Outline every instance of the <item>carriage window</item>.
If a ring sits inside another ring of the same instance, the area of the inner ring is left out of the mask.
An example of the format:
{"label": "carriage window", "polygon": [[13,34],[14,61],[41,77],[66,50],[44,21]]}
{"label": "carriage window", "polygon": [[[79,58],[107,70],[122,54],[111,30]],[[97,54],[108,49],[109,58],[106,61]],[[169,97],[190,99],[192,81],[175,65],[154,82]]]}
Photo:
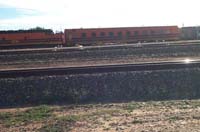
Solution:
{"label": "carriage window", "polygon": [[92,37],[96,37],[96,33],[94,31],[92,34]]}
{"label": "carriage window", "polygon": [[155,34],[155,31],[151,30],[151,34]]}
{"label": "carriage window", "polygon": [[160,30],[159,33],[161,33],[161,34],[165,32],[162,30]]}
{"label": "carriage window", "polygon": [[105,35],[104,31],[103,33],[102,31],[100,34],[101,37],[104,37]]}
{"label": "carriage window", "polygon": [[130,32],[128,30],[126,33],[126,36],[130,36]]}
{"label": "carriage window", "polygon": [[121,37],[122,36],[122,32],[118,32],[118,36]]}
{"label": "carriage window", "polygon": [[85,38],[86,37],[86,33],[82,33],[82,37]]}
{"label": "carriage window", "polygon": [[142,31],[142,35],[147,35],[148,34],[147,30],[143,30],[145,31]]}
{"label": "carriage window", "polygon": [[166,34],[167,34],[171,33],[170,30],[166,30]]}
{"label": "carriage window", "polygon": [[113,32],[109,32],[109,36],[112,36],[110,37],[114,36],[114,33]]}
{"label": "carriage window", "polygon": [[134,35],[137,35],[135,36],[139,35],[139,32],[138,31],[134,31]]}

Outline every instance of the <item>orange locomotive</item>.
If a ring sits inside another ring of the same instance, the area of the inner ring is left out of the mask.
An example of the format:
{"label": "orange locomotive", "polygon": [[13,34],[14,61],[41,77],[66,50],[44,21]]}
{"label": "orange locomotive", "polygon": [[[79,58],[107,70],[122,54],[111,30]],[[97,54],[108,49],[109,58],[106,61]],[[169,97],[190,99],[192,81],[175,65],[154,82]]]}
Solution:
{"label": "orange locomotive", "polygon": [[55,35],[51,29],[43,29],[41,30],[27,30],[9,31],[0,31],[0,45],[3,46],[3,45],[8,46],[26,45],[35,45],[48,44],[46,45],[55,44],[62,44],[63,37],[62,39],[63,34],[61,33],[56,33]]}
{"label": "orange locomotive", "polygon": [[77,44],[88,45],[92,45],[110,43],[127,43],[144,42],[148,42],[161,41],[165,40],[166,41],[170,41],[179,40],[180,35],[179,28],[176,26],[154,26],[152,27],[131,27],[111,28],[101,28],[81,29],[65,29],[64,35],[64,43],[68,45],[68,46]]}

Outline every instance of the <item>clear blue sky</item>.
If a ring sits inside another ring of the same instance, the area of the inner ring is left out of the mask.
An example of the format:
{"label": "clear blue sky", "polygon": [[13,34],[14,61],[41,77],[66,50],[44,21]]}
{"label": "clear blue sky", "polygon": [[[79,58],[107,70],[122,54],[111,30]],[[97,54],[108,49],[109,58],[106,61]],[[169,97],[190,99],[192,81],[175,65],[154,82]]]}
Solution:
{"label": "clear blue sky", "polygon": [[200,11],[199,4],[200,6],[200,0],[55,0],[0,0],[0,30],[13,29],[25,29],[34,27],[38,26],[46,28],[51,28],[55,30],[62,30],[66,28],[76,28],[111,27],[141,26],[169,25],[188,26],[194,25],[195,26],[200,25],[200,19],[198,15]]}
{"label": "clear blue sky", "polygon": [[15,9],[17,8],[12,8],[6,7],[8,8],[0,8],[0,19],[9,19],[16,18],[20,16],[20,13]]}

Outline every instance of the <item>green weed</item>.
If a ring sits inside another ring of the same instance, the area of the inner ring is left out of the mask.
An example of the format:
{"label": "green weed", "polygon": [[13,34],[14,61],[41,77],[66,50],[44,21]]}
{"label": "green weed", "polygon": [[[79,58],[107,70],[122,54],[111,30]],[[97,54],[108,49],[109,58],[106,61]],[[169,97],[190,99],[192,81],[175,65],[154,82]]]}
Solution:
{"label": "green weed", "polygon": [[9,113],[8,112],[4,113],[0,113],[0,121],[8,127],[15,125],[18,125],[27,123],[33,121],[40,121],[45,119],[51,116],[51,109],[47,106],[38,106],[40,107],[35,107],[27,110],[23,112]]}

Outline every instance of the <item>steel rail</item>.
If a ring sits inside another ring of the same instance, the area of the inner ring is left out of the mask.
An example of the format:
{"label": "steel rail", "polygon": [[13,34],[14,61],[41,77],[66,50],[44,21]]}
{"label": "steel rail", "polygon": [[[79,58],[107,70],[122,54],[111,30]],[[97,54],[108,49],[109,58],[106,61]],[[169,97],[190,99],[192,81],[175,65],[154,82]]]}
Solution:
{"label": "steel rail", "polygon": [[130,44],[123,44],[117,45],[119,44],[113,45],[108,45],[96,46],[92,46],[68,47],[64,47],[58,48],[60,47],[48,48],[44,48],[28,49],[24,49],[0,50],[0,55],[11,54],[23,54],[40,53],[58,52],[70,52],[75,51],[92,50],[100,50],[111,49],[126,48],[132,47],[133,48],[144,48],[159,47],[163,47],[178,46],[183,47],[181,46],[186,46],[199,45],[200,47],[200,41],[182,41],[180,42],[166,42],[152,43]]}
{"label": "steel rail", "polygon": [[0,70],[0,78],[14,78],[21,77],[40,76],[47,76],[60,75],[79,74],[89,74],[100,73],[119,72],[138,71],[145,71],[164,70],[176,69],[191,68],[200,68],[200,61],[198,60],[194,61],[184,61],[164,62],[157,62],[147,63],[131,64],[127,64],[107,65],[90,66],[76,67],[54,67],[46,68],[26,69],[6,70]]}

